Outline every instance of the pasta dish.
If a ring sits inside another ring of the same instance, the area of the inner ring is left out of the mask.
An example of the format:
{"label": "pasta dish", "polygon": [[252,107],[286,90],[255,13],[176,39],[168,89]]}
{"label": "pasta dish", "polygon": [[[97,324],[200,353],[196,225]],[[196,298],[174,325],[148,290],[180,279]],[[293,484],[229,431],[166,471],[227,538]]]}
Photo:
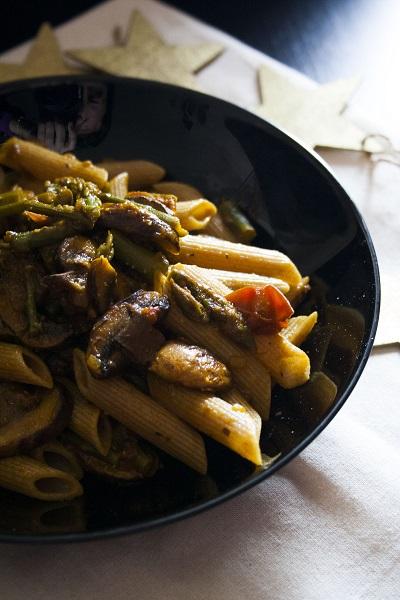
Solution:
{"label": "pasta dish", "polygon": [[292,260],[281,252],[251,245],[257,233],[249,220],[230,199],[220,199],[218,206],[189,184],[165,180],[164,168],[146,160],[108,161],[95,165],[69,154],[62,155],[26,140],[11,137],[0,148],[0,163],[3,167],[0,200],[0,487],[42,500],[68,500],[84,494],[84,472],[114,480],[136,481],[153,476],[162,468],[165,453],[201,474],[207,473],[206,435],[259,468],[263,463],[260,442],[261,425],[269,416],[272,386],[279,385],[288,390],[305,384],[310,376],[310,360],[300,347],[317,321],[317,313],[294,316],[294,310],[310,289],[308,277],[303,277]]}

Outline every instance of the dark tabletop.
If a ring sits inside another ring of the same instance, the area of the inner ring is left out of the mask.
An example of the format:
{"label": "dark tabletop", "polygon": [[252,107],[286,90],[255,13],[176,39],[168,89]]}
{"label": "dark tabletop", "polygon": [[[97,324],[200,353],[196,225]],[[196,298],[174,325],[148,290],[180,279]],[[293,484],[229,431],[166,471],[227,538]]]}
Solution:
{"label": "dark tabletop", "polygon": [[[170,0],[169,3],[213,25],[287,64],[294,67],[321,82],[362,71],[386,50],[400,48],[398,29],[400,21],[400,2],[396,0],[248,0],[244,1],[220,0]],[[0,51],[4,51],[32,37],[42,22],[46,20],[57,25],[98,4],[95,0],[70,0],[66,2],[13,0],[13,10],[3,12],[0,42]],[[391,59],[399,61],[394,51]]]}

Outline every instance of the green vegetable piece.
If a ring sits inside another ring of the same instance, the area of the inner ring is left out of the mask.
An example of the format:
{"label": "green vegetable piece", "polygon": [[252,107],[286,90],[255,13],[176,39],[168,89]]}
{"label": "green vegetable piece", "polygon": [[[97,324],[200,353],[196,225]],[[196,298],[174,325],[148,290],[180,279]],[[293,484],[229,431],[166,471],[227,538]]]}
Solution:
{"label": "green vegetable piece", "polygon": [[26,299],[26,310],[28,319],[29,327],[29,334],[35,335],[41,331],[42,327],[40,320],[38,316],[35,297],[36,280],[35,273],[35,268],[31,265],[25,265],[25,273],[27,294]]}
{"label": "green vegetable piece", "polygon": [[256,231],[247,218],[237,206],[236,204],[228,200],[221,201],[219,208],[219,212],[224,222],[232,231],[237,237],[239,242],[246,243],[250,243],[256,235]]}
{"label": "green vegetable piece", "polygon": [[109,260],[110,261],[114,258],[114,254],[113,236],[111,231],[108,231],[106,239],[97,249],[96,254],[97,257],[103,256]]}
{"label": "green vegetable piece", "polygon": [[64,221],[60,221],[50,226],[46,226],[30,231],[17,233],[12,231],[7,231],[4,240],[9,243],[11,249],[17,252],[28,252],[33,249],[52,244],[63,240],[64,238],[77,232],[77,229]]}
{"label": "green vegetable piece", "polygon": [[128,239],[122,234],[116,230],[111,230],[113,237],[115,258],[128,266],[133,268],[142,274],[150,282],[152,282],[155,272],[160,271],[164,273],[168,270],[168,262],[164,256],[159,252],[155,253],[143,247],[136,244]]}
{"label": "green vegetable piece", "polygon": [[13,190],[0,194],[0,206],[6,205],[13,204],[20,201],[24,198],[24,195],[21,188],[16,188],[18,189]]}

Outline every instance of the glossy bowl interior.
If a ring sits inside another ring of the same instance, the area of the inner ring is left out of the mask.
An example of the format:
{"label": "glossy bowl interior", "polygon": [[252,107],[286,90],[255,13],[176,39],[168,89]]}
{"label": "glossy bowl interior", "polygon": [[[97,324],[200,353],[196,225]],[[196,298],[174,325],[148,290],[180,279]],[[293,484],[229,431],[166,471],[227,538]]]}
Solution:
{"label": "glossy bowl interior", "polygon": [[305,345],[311,361],[313,375],[311,383],[289,392],[275,389],[270,420],[263,425],[261,445],[264,453],[278,457],[268,470],[254,470],[251,465],[212,441],[206,440],[210,469],[208,477],[201,477],[173,460],[165,459],[166,468],[152,480],[140,485],[112,485],[87,477],[85,498],[73,502],[52,504],[31,500],[0,490],[0,541],[19,541],[82,540],[136,531],[197,513],[229,498],[263,480],[289,461],[319,434],[345,401],[360,375],[370,352],[377,324],[379,305],[379,277],[373,246],[366,227],[351,200],[321,160],[278,129],[248,112],[212,97],[164,84],[128,79],[92,77],[62,77],[34,80],[5,85],[0,88],[0,126],[4,140],[19,127],[33,137],[37,135],[39,123],[77,121],[84,94],[99,88],[102,104],[100,123],[95,132],[81,124],[74,153],[90,160],[141,158],[161,163],[167,170],[168,179],[181,180],[193,184],[212,200],[227,197],[235,200],[258,226],[257,244],[279,249],[288,254],[305,274],[311,275],[312,292],[297,312],[306,314],[315,309],[319,312],[318,324]]}

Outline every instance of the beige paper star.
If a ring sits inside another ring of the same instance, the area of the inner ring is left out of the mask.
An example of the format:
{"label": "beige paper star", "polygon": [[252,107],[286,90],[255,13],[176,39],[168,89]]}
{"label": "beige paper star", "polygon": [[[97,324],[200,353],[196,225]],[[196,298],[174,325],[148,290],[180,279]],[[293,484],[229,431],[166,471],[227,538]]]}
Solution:
{"label": "beige paper star", "polygon": [[222,45],[211,43],[203,44],[175,46],[167,44],[147,20],[139,12],[133,11],[131,18],[125,45],[88,49],[74,50],[67,53],[80,62],[110,74],[148,79],[171,83],[191,88],[196,88],[196,82],[193,74],[215,59],[223,50]]}
{"label": "beige paper star", "polygon": [[80,72],[75,68],[69,67],[64,61],[63,56],[56,37],[50,25],[44,22],[41,26],[36,37],[33,42],[24,62],[20,64],[10,63],[0,63],[0,82],[4,82],[34,77],[57,75],[72,74]]}
{"label": "beige paper star", "polygon": [[347,105],[350,98],[360,83],[359,78],[354,78],[339,80],[324,85],[308,88],[273,67],[264,65],[259,70],[259,80],[262,103],[256,110],[258,114],[276,124],[297,137],[306,145],[313,147],[327,147],[336,149],[378,151],[380,147],[375,140],[369,140],[363,144],[366,133],[348,120],[342,114]]}

